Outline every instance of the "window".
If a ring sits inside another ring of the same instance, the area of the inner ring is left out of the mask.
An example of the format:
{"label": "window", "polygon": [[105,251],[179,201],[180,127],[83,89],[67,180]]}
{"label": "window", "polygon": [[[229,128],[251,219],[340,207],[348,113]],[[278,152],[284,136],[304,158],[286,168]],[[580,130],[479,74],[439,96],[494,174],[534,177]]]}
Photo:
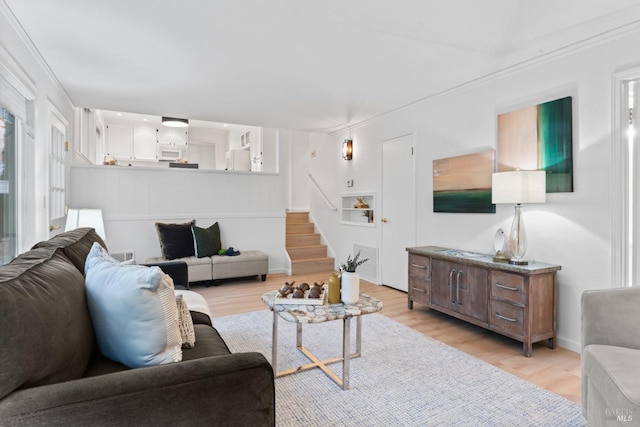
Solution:
{"label": "window", "polygon": [[0,265],[8,263],[17,253],[16,228],[17,230],[16,215],[16,148],[17,144],[16,131],[16,121],[14,116],[0,105]]}
{"label": "window", "polygon": [[37,211],[34,205],[35,181],[29,171],[34,167],[35,145],[33,127],[35,119],[34,103],[36,88],[32,80],[13,59],[6,55],[4,50],[0,48],[0,209],[0,265],[8,262],[35,240]]}

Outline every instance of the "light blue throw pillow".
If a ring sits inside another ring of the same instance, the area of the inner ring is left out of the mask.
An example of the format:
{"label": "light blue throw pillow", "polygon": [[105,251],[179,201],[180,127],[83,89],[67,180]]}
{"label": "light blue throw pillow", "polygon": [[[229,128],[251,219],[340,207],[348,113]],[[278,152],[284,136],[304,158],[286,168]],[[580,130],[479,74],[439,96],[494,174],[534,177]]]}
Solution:
{"label": "light blue throw pillow", "polygon": [[176,303],[172,280],[157,267],[122,264],[112,258],[98,243],[94,243],[85,263],[87,298],[89,310],[100,351],[105,356],[132,368],[175,362],[182,360],[181,337],[178,322]]}

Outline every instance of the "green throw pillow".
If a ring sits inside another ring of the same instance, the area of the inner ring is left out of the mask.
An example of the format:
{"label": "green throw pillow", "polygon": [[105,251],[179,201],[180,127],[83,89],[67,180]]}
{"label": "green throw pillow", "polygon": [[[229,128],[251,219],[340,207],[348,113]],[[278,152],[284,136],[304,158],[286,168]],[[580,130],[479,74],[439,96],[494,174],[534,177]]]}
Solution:
{"label": "green throw pillow", "polygon": [[195,252],[196,257],[201,258],[216,255],[221,248],[220,230],[218,222],[205,229],[194,225],[192,225],[192,230]]}

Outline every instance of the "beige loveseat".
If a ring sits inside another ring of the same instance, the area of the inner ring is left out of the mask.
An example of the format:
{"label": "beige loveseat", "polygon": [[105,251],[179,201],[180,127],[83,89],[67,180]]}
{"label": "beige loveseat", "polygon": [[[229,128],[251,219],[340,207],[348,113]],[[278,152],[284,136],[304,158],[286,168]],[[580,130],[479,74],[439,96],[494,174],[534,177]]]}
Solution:
{"label": "beige loveseat", "polygon": [[[259,275],[264,282],[268,273],[268,255],[260,251],[234,251],[233,248],[222,249],[220,226],[217,222],[206,228],[198,227],[194,220],[184,223],[167,223],[157,222],[155,225],[160,244],[161,256],[146,259],[146,264],[158,264],[166,261],[183,262],[187,264],[189,282],[204,282],[215,285],[217,280],[223,279],[254,276]],[[227,253],[233,253],[236,255],[218,255],[221,251]]]}
{"label": "beige loveseat", "polygon": [[[217,280],[222,279],[254,276],[259,275],[262,281],[265,281],[268,273],[268,255],[260,251],[242,251],[239,255],[231,256],[226,256],[216,255],[199,258],[194,256],[173,259],[170,261],[181,261],[187,263],[189,282],[197,282],[204,281],[215,285]],[[146,263],[151,264],[157,264],[167,260],[161,257],[147,258]]]}
{"label": "beige loveseat", "polygon": [[590,426],[608,426],[613,425],[640,426],[640,287],[587,291],[582,294],[582,407],[583,415]]}

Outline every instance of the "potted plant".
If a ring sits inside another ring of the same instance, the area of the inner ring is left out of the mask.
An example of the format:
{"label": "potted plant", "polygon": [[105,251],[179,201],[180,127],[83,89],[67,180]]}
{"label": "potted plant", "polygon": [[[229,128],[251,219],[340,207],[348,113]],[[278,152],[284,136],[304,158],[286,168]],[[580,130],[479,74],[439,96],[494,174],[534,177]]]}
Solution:
{"label": "potted plant", "polygon": [[341,299],[344,304],[355,304],[359,299],[359,284],[360,280],[359,275],[356,271],[357,267],[366,262],[369,258],[360,259],[360,251],[353,258],[349,255],[346,262],[340,265],[339,269],[342,273],[341,278]]}

